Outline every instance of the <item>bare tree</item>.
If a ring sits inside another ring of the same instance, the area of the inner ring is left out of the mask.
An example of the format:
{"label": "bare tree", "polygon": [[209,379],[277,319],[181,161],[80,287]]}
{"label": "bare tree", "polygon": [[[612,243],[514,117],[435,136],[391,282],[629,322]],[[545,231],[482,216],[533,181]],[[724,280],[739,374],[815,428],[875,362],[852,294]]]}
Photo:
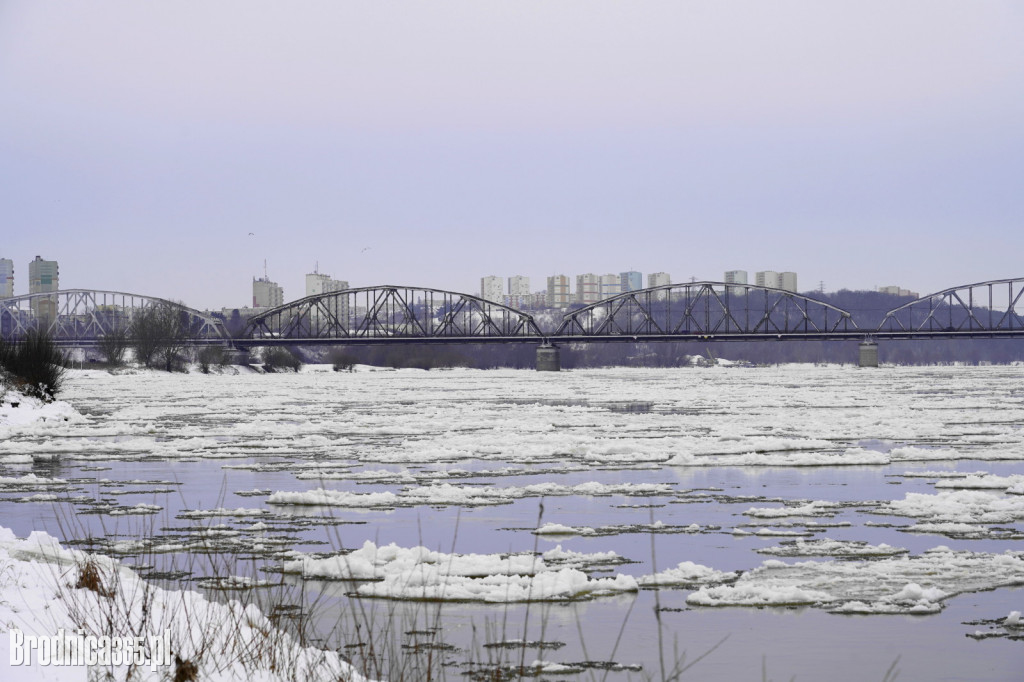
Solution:
{"label": "bare tree", "polygon": [[115,366],[119,366],[123,363],[125,353],[130,344],[130,332],[129,328],[122,325],[115,325],[110,331],[102,336],[98,339],[98,347],[108,363]]}
{"label": "bare tree", "polygon": [[190,331],[188,321],[188,313],[178,306],[168,302],[163,302],[136,312],[133,318],[130,330],[131,339],[136,351],[136,359],[148,366],[152,366],[156,361],[168,371],[173,369],[174,363],[190,344]]}

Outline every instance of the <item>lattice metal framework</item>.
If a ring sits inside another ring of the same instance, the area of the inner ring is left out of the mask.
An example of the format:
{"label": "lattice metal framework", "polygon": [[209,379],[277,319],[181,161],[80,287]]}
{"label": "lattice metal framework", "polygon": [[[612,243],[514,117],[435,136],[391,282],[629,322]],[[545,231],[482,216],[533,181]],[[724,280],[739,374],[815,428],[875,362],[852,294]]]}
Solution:
{"label": "lattice metal framework", "polygon": [[344,340],[355,342],[362,340],[384,341],[462,339],[539,339],[543,336],[532,316],[518,310],[471,295],[435,289],[388,285],[353,289],[314,295],[283,305],[251,318],[240,337],[253,340],[295,339]]}
{"label": "lattice metal framework", "polygon": [[857,326],[849,312],[823,302],[789,291],[746,285],[704,281],[662,286],[620,294],[566,314],[554,337],[607,337],[622,336],[648,339],[741,338],[842,334],[857,332]]}
{"label": "lattice metal framework", "polygon": [[958,286],[924,296],[887,312],[878,328],[878,332],[973,334],[990,332],[994,335],[1008,334],[1017,335],[1024,332],[1024,319],[1018,309],[1022,304],[1024,293],[1024,278],[1015,278],[990,281]]}
{"label": "lattice metal framework", "polygon": [[0,300],[0,335],[7,340],[19,339],[31,330],[46,331],[59,343],[92,343],[113,330],[127,328],[137,311],[165,304],[179,308],[187,318],[191,337],[196,340],[229,342],[230,337],[221,321],[178,303],[154,297],[122,292],[75,289],[33,294]]}

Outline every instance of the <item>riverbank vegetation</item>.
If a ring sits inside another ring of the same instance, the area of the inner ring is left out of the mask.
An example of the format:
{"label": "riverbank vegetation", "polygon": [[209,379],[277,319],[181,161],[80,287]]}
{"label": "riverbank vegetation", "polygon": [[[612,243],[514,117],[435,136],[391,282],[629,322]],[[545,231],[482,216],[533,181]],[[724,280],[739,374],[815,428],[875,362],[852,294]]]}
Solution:
{"label": "riverbank vegetation", "polygon": [[27,395],[45,400],[52,400],[60,391],[66,369],[65,355],[56,345],[50,336],[44,332],[30,331],[24,338],[11,342],[0,339],[0,385],[4,388],[14,388]]}

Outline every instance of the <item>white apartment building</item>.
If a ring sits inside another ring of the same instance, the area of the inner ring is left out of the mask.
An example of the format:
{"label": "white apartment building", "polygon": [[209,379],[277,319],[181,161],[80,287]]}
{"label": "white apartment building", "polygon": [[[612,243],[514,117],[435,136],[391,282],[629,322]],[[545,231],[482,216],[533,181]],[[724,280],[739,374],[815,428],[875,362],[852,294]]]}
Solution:
{"label": "white apartment building", "polygon": [[496,303],[502,303],[504,294],[503,289],[503,283],[501,277],[493,276],[486,276],[481,278],[481,291],[480,296],[484,299]]}
{"label": "white apartment building", "polygon": [[[744,270],[733,270],[724,272],[723,281],[728,284],[740,284],[744,285],[748,284],[748,273]],[[737,294],[742,294],[745,290],[740,287],[734,287],[730,289],[730,293]]]}
{"label": "white apartment building", "polygon": [[881,293],[907,297],[919,298],[918,292],[916,292],[896,286],[884,286],[882,287],[878,287],[878,292]]}
{"label": "white apartment building", "polygon": [[601,280],[596,274],[590,273],[579,275],[576,276],[576,303],[587,305],[598,301],[601,297]]}
{"label": "white apartment building", "polygon": [[254,277],[252,286],[253,302],[253,308],[268,308],[280,306],[284,304],[283,288],[279,286],[276,282],[271,281],[266,277],[258,279]]}
{"label": "white apartment building", "polygon": [[659,272],[657,273],[652,273],[648,274],[648,288],[672,284],[670,274],[663,272]]}
{"label": "white apartment building", "polygon": [[[664,272],[648,273],[648,288],[669,285],[671,284],[671,278],[669,274]],[[658,292],[654,294],[655,300],[663,300],[668,296],[668,292]]]}
{"label": "white apartment building", "polygon": [[12,259],[0,259],[0,298],[9,298],[14,296],[14,264]]}
{"label": "white apartment building", "polygon": [[620,275],[616,274],[607,274],[600,277],[600,299],[616,296],[622,292]]}
{"label": "white apartment building", "polygon": [[755,273],[755,284],[760,287],[775,288],[779,288],[780,282],[779,273],[775,271],[760,271]]}
{"label": "white apartment building", "polygon": [[798,291],[797,277],[797,273],[787,271],[779,274],[779,288],[794,293]]}
{"label": "white apartment building", "polygon": [[[324,294],[349,289],[348,281],[336,280],[323,273],[315,272],[306,274],[305,280],[306,296]],[[330,297],[325,303],[329,311],[344,325],[348,325],[349,311],[349,302],[347,296]],[[319,314],[318,309],[314,307],[310,312],[311,317],[315,319]]]}
{"label": "white apartment building", "polygon": [[528,277],[517,275],[508,278],[508,295],[515,297],[522,297],[530,295],[530,282]]}
{"label": "white apartment building", "polygon": [[554,275],[547,278],[546,304],[551,307],[556,308],[566,307],[571,303],[570,282],[568,277],[564,275]]}

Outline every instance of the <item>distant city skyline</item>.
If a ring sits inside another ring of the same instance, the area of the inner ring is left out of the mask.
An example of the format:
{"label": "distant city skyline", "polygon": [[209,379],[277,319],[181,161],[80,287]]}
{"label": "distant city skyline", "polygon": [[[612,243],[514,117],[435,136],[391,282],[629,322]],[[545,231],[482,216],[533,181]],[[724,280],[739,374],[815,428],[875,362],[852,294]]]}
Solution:
{"label": "distant city skyline", "polygon": [[125,290],[181,300],[198,309],[240,306],[252,300],[251,278],[267,275],[294,301],[315,266],[355,285],[401,284],[473,292],[485,273],[522,274],[537,283],[554,273],[670,272],[674,280],[715,279],[735,268],[799,271],[802,290],[870,289],[894,285],[925,293],[965,283],[1024,275],[1024,195],[1018,187],[1024,174],[1024,8],[1019,2],[859,2],[622,3],[594,0],[551,3],[484,3],[450,0],[428,5],[310,1],[301,7],[262,0],[164,3],[109,0],[64,5],[14,0],[0,4],[0,255],[15,262],[16,293],[27,293],[27,264],[38,254],[61,263],[60,286]]}
{"label": "distant city skyline", "polygon": [[[561,273],[540,278],[545,284],[531,285],[532,278],[524,275],[490,275],[479,278],[479,286],[450,290],[460,293],[475,295],[498,302],[514,297],[526,298],[541,291],[546,293],[549,302],[559,300],[561,305],[596,301],[623,291],[674,283],[682,284],[693,280],[748,284],[747,270],[727,270],[720,278],[691,276],[682,280],[673,280],[669,272],[646,273],[646,284],[642,272],[631,270],[599,276],[592,272],[575,274],[565,278],[563,289],[564,300],[553,296],[552,278],[559,277]],[[291,297],[274,277],[265,272],[263,277],[252,276],[249,300],[241,303],[229,302],[218,305],[204,306],[198,309],[220,309],[272,307],[311,295],[348,288],[367,287],[384,284],[397,284],[437,288],[429,283],[396,282],[350,283],[320,272],[318,263],[304,275],[304,291]],[[36,292],[32,272],[45,262],[48,275],[56,284],[58,263],[56,259],[44,259],[38,255],[28,265],[27,290],[18,289],[13,260],[0,253],[0,297],[12,295],[17,296]],[[799,289],[795,272],[758,271],[756,280],[748,283],[804,292],[815,291],[821,286]],[[918,296],[919,292],[906,289],[897,283],[863,288],[886,293]],[[130,293],[166,297],[197,307],[172,295],[162,295],[147,291],[129,291],[125,288],[114,287],[110,289]],[[62,289],[93,288],[85,284],[64,284]],[[582,281],[589,293],[581,296],[579,288]],[[614,278],[617,291],[611,291],[609,278]],[[770,281],[763,281],[766,275]]]}

